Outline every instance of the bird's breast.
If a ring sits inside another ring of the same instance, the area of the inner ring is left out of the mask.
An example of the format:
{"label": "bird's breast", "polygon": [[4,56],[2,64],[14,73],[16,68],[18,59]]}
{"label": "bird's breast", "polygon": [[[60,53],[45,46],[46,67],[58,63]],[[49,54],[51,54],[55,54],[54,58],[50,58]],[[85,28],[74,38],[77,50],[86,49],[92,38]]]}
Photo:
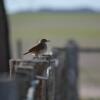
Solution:
{"label": "bird's breast", "polygon": [[40,48],[39,53],[45,53],[47,50],[47,45],[42,45],[41,50]]}

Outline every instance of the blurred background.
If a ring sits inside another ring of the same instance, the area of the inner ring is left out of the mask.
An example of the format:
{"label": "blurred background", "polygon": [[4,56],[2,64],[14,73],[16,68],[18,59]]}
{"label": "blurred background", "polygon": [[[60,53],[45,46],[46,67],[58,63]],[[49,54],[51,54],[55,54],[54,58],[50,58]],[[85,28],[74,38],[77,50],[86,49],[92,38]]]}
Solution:
{"label": "blurred background", "polygon": [[[54,47],[64,47],[66,44],[70,39],[74,39],[79,46],[85,48],[89,47],[94,48],[99,48],[100,46],[100,0],[6,0],[4,1],[6,10],[8,17],[9,27],[10,33],[10,37],[11,57],[14,58],[18,58],[17,53],[17,44],[18,40],[21,40],[22,44],[22,54],[35,44],[39,40],[42,38],[46,38],[52,41],[49,45],[49,50]],[[80,96],[82,99],[86,98],[86,99],[90,98],[93,100],[97,100],[95,99],[100,98],[100,53],[80,53],[79,56],[79,71],[80,69],[79,76],[79,92]],[[25,59],[30,58],[30,56],[26,56]]]}

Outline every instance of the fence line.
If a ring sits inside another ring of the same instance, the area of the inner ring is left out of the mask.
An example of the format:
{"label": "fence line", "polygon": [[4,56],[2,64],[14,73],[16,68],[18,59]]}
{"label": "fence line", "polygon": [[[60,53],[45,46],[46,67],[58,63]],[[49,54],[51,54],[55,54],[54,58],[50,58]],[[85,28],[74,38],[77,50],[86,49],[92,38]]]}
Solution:
{"label": "fence line", "polygon": [[[100,48],[91,48],[93,47],[89,48],[90,47],[86,48],[83,48],[78,45],[75,41],[71,40],[66,44],[67,45],[63,48],[59,48],[57,47],[53,48],[53,58],[58,59],[59,63],[58,61],[58,66],[53,69],[50,74],[49,80],[48,80],[44,82],[43,81],[43,86],[42,88],[44,92],[43,96],[44,100],[46,99],[47,100],[62,100],[60,99],[65,100],[79,100],[78,90],[78,86],[79,70],[78,62],[79,58],[79,53],[100,53]],[[20,43],[21,42],[17,43],[20,44]],[[21,51],[20,48],[19,51]],[[17,54],[20,55],[20,54],[21,53]]]}

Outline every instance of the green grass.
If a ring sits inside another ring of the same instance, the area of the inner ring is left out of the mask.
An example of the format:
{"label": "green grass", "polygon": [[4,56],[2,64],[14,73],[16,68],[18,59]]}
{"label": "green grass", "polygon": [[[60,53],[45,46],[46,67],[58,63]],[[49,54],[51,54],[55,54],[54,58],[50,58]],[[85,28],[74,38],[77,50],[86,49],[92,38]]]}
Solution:
{"label": "green grass", "polygon": [[[28,13],[26,14],[22,14],[10,15],[9,17],[10,21],[11,35],[14,40],[18,38],[22,38],[23,40],[24,41],[35,40],[45,37],[45,38],[49,38],[53,40],[56,39],[61,39],[64,44],[65,39],[74,38],[78,40],[88,40],[95,39],[93,40],[99,39],[100,35],[100,14],[91,14],[85,13],[87,14],[77,13],[67,13],[69,14],[61,13]],[[58,43],[57,45],[59,45]]]}

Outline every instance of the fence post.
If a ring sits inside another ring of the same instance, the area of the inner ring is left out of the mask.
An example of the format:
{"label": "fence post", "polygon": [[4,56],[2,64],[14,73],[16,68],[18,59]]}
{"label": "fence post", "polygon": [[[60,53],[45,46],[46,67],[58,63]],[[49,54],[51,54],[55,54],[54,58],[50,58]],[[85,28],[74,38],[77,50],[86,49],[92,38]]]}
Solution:
{"label": "fence post", "polygon": [[21,59],[22,57],[22,43],[21,39],[18,39],[16,44],[17,48],[17,57]]}
{"label": "fence post", "polygon": [[78,71],[79,73],[78,68],[78,46],[74,40],[70,40],[68,43],[66,49],[67,47],[66,51],[67,49],[66,53],[65,64],[64,64],[66,68],[67,72],[66,71],[67,75],[66,74],[67,78],[67,83],[66,81],[67,85],[67,91],[66,92],[67,96],[67,100],[78,100],[79,99],[78,96],[78,86],[77,88],[78,82]]}
{"label": "fence post", "polygon": [[8,72],[9,70],[9,65],[10,53],[10,49],[9,44],[10,46],[9,41],[9,30],[8,25],[9,25],[6,13],[4,4],[4,0],[0,0],[0,72]]}
{"label": "fence post", "polygon": [[67,87],[67,83],[66,79],[67,81],[66,75],[67,77],[66,73],[67,73],[65,68],[67,67],[65,66],[64,65],[65,55],[66,49],[65,48],[63,49],[59,48],[54,48],[53,50],[53,54],[54,58],[55,58],[59,61],[56,63],[58,63],[56,68],[55,66],[55,93],[54,100],[67,100],[66,97],[67,91],[66,93]]}

